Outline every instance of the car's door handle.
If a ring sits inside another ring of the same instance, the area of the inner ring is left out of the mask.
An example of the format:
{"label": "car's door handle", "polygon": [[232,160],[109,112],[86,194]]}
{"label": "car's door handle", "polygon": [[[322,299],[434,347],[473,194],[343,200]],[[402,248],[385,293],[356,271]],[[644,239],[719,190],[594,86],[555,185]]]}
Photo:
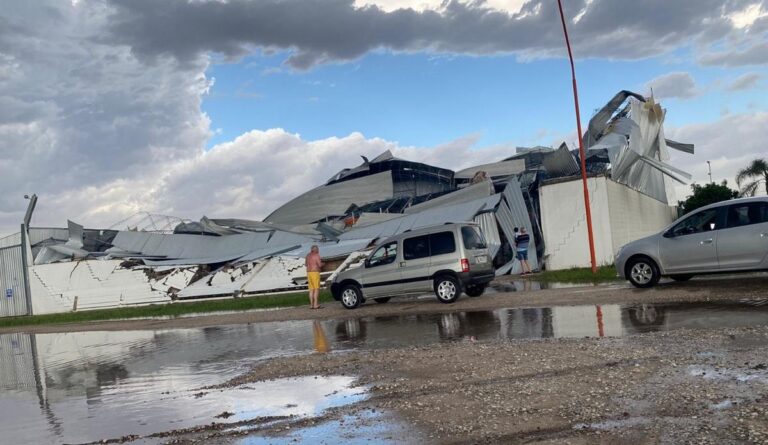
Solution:
{"label": "car's door handle", "polygon": [[707,239],[700,242],[701,245],[710,244],[713,242],[713,239]]}
{"label": "car's door handle", "polygon": [[406,262],[400,262],[399,265],[399,267],[406,267]]}

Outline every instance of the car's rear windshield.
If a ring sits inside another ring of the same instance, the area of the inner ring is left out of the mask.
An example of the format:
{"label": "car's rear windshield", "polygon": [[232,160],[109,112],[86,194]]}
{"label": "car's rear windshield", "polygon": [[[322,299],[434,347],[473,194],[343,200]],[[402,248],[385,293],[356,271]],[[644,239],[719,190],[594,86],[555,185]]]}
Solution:
{"label": "car's rear windshield", "polygon": [[487,248],[486,243],[478,227],[470,226],[465,226],[461,228],[461,231],[465,249],[483,249]]}

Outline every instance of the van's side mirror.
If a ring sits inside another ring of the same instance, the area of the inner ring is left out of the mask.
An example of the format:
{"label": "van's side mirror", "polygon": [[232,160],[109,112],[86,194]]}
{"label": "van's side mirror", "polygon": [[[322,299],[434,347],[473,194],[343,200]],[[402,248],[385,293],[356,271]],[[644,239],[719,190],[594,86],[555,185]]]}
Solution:
{"label": "van's side mirror", "polygon": [[674,238],[675,236],[672,230],[671,229],[666,231],[665,231],[662,236],[666,238]]}
{"label": "van's side mirror", "polygon": [[364,261],[364,266],[365,268],[369,268],[370,266],[370,259],[368,258],[367,257]]}

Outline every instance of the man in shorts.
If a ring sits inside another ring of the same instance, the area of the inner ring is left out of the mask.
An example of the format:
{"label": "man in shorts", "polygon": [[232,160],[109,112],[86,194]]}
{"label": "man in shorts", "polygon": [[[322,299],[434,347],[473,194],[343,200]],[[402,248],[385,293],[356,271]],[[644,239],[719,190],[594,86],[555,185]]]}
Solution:
{"label": "man in shorts", "polygon": [[531,273],[531,270],[527,260],[528,260],[528,248],[530,241],[530,236],[526,231],[525,227],[521,227],[519,233],[515,238],[517,253],[517,257],[520,262],[521,266],[522,275],[526,275]]}
{"label": "man in shorts", "polygon": [[310,252],[306,257],[305,264],[307,272],[310,306],[311,309],[318,309],[322,307],[319,304],[320,272],[323,264],[319,254],[319,249],[317,245],[312,245]]}

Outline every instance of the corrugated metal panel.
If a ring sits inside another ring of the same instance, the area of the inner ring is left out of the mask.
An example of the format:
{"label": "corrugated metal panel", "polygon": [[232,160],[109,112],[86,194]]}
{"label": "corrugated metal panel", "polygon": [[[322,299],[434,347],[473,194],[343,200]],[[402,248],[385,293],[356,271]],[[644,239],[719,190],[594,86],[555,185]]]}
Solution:
{"label": "corrugated metal panel", "polygon": [[17,390],[32,389],[36,388],[35,370],[32,343],[30,335],[21,333],[0,334],[0,388],[4,390]]}
{"label": "corrugated metal panel", "polygon": [[580,171],[579,166],[572,154],[570,152],[565,144],[563,144],[555,151],[543,158],[542,163],[544,167],[545,167],[550,178],[562,177],[574,175]]}
{"label": "corrugated metal panel", "polygon": [[49,239],[53,239],[63,241],[67,241],[69,238],[69,230],[66,228],[48,228],[32,227],[28,229],[30,244],[33,246],[38,243]]}
{"label": "corrugated metal panel", "polygon": [[502,196],[498,194],[488,197],[454,205],[447,205],[404,216],[396,219],[358,229],[353,229],[343,234],[338,238],[341,240],[382,238],[398,234],[410,229],[414,229],[449,222],[458,222],[473,221],[475,215],[484,210],[494,209]]}
{"label": "corrugated metal panel", "polygon": [[495,258],[501,245],[501,241],[495,216],[493,212],[486,212],[478,215],[474,218],[474,221],[479,224],[484,234],[491,258]]}
{"label": "corrugated metal panel", "polygon": [[24,266],[22,252],[22,245],[2,248],[0,250],[0,317],[27,315],[28,313],[24,281]]}
{"label": "corrugated metal panel", "polygon": [[514,160],[509,160],[475,166],[456,172],[454,176],[455,179],[471,179],[479,171],[485,171],[489,178],[507,176],[519,173],[525,170],[525,161],[522,159],[512,159]]}
{"label": "corrugated metal panel", "polygon": [[[349,255],[353,252],[365,249],[373,239],[356,239],[352,240],[340,241],[336,243],[314,243],[318,245],[319,251],[321,258],[335,258]],[[288,255],[303,257],[308,254],[313,243],[308,243],[309,244],[304,244],[294,251],[290,251]]]}
{"label": "corrugated metal panel", "polygon": [[494,193],[493,183],[490,181],[484,181],[427,201],[405,209],[404,213],[409,214],[421,212],[428,209],[446,205],[450,205],[486,198]]}
{"label": "corrugated metal panel", "polygon": [[290,201],[273,212],[263,221],[284,224],[300,225],[317,221],[331,215],[342,215],[353,203],[359,205],[392,198],[394,194],[392,176],[390,171],[380,173],[325,186],[317,187]]}
{"label": "corrugated metal panel", "polygon": [[[528,252],[528,262],[532,269],[539,268],[536,250],[536,241],[534,237],[531,223],[526,205],[518,182],[516,178],[511,178],[503,192],[504,200],[497,210],[497,218],[508,239],[511,243],[514,238],[512,235],[514,227],[525,227],[530,235],[530,242]],[[517,273],[520,269],[519,262],[513,268],[512,273]]]}
{"label": "corrugated metal panel", "polygon": [[21,236],[20,231],[11,235],[5,236],[7,237],[0,238],[0,248],[14,246],[21,244]]}

